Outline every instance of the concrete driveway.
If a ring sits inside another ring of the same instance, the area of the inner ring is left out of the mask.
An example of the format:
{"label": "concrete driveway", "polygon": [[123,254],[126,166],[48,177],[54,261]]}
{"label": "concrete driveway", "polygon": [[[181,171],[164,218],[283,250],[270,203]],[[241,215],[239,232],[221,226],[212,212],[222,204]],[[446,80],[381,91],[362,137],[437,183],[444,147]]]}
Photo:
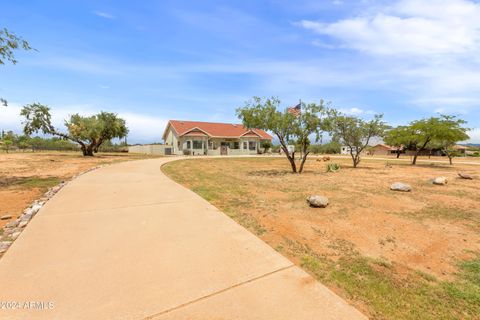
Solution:
{"label": "concrete driveway", "polygon": [[362,314],[263,242],[197,195],[167,178],[160,170],[160,166],[174,158],[162,158],[121,163],[105,167],[83,175],[71,182],[43,207],[0,261],[0,319],[264,319],[365,319]]}

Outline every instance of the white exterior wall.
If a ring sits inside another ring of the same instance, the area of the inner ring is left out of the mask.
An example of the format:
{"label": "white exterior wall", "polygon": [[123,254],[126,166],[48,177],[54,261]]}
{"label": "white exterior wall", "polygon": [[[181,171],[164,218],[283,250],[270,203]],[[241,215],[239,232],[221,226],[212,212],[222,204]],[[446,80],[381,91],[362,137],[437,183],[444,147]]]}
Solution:
{"label": "white exterior wall", "polygon": [[167,148],[171,148],[171,146],[165,145],[137,145],[133,146],[129,146],[128,148],[128,152],[130,153],[147,154],[166,155],[165,150]]}
{"label": "white exterior wall", "polygon": [[[342,146],[341,148],[341,152],[339,153],[344,154],[350,154],[351,148],[347,146]],[[356,149],[354,146],[354,150],[353,153],[356,154]]]}
{"label": "white exterior wall", "polygon": [[[260,138],[254,137],[230,138],[212,138],[197,136],[186,136],[178,137],[170,125],[168,129],[165,140],[165,144],[172,149],[172,154],[183,155],[185,150],[187,149],[187,141],[190,141],[190,146],[189,150],[191,155],[221,155],[221,142],[239,142],[239,149],[232,149],[228,146],[227,155],[254,155],[258,153],[258,150],[261,150],[260,142],[261,142]],[[193,141],[202,141],[203,143],[202,148],[193,149]],[[255,150],[249,150],[248,142],[255,141]],[[246,148],[244,148],[244,142],[247,142]],[[210,141],[211,147],[207,147]],[[214,145],[216,149],[211,148]]]}
{"label": "white exterior wall", "polygon": [[178,138],[175,132],[170,127],[167,134],[165,141],[165,145],[166,144],[172,147],[172,153],[175,154],[179,154],[178,139]]}

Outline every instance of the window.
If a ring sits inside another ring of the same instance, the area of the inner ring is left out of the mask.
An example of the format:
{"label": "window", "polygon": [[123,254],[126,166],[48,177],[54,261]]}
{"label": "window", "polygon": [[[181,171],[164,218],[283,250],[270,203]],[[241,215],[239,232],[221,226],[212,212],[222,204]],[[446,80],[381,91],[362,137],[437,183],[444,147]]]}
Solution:
{"label": "window", "polygon": [[248,149],[248,143],[249,142],[245,141],[243,143],[243,149],[246,150]]}
{"label": "window", "polygon": [[239,149],[240,147],[239,142],[233,142],[233,149]]}
{"label": "window", "polygon": [[256,141],[249,141],[249,150],[256,150]]}
{"label": "window", "polygon": [[203,149],[203,142],[200,140],[193,140],[193,149]]}
{"label": "window", "polygon": [[187,147],[187,149],[191,149],[191,141],[187,141],[186,143]]}

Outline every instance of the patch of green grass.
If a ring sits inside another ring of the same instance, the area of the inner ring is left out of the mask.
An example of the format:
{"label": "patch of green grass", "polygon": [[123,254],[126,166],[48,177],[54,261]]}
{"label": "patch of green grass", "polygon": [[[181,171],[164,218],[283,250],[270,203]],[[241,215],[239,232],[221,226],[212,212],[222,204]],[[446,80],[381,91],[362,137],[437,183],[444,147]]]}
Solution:
{"label": "patch of green grass", "polygon": [[32,176],[34,177],[30,177],[20,180],[16,185],[27,188],[34,188],[47,189],[56,185],[60,183],[63,180],[59,177],[40,177]]}
{"label": "patch of green grass", "polygon": [[17,187],[30,189],[33,188],[47,189],[56,185],[60,183],[63,180],[59,177],[53,176],[47,177],[32,176],[28,177],[4,177],[0,178],[0,187]]}
{"label": "patch of green grass", "polygon": [[343,256],[335,261],[316,254],[310,249],[297,243],[287,241],[286,250],[300,258],[302,268],[310,272],[321,282],[332,285],[343,291],[344,295],[353,300],[367,305],[370,312],[369,316],[376,319],[480,319],[480,256],[475,259],[462,262],[456,279],[452,281],[439,281],[434,277],[425,273],[411,271],[406,277],[399,277],[396,273],[394,265],[382,260],[377,260],[364,257],[355,252]]}

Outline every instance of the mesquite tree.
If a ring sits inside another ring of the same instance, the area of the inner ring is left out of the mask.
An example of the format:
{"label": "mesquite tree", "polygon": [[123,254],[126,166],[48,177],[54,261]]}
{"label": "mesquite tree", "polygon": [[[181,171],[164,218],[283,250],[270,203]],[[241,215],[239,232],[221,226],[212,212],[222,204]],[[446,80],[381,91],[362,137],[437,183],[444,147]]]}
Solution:
{"label": "mesquite tree", "polygon": [[351,156],[354,168],[357,167],[361,160],[361,153],[369,145],[370,139],[377,136],[382,137],[387,127],[383,121],[382,122],[383,115],[375,115],[373,119],[369,121],[366,121],[354,116],[348,116],[335,111],[332,116],[332,134],[334,138],[340,140],[342,144],[349,147],[349,152]]}
{"label": "mesquite tree", "polygon": [[413,121],[409,125],[396,127],[388,132],[385,138],[386,143],[393,145],[403,145],[406,149],[414,152],[412,161],[412,165],[416,164],[418,156],[425,150],[430,150],[434,148],[439,148],[448,156],[451,164],[454,154],[452,148],[459,141],[467,140],[470,137],[465,133],[469,129],[462,127],[466,122],[453,116],[442,115],[435,117]]}
{"label": "mesquite tree", "polygon": [[26,120],[23,122],[25,134],[29,135],[39,131],[78,143],[84,156],[92,156],[96,153],[103,142],[116,138],[123,138],[129,133],[124,119],[119,118],[115,113],[104,112],[91,116],[81,116],[77,114],[72,115],[65,123],[68,132],[66,133],[60,131],[52,125],[50,111],[49,107],[37,103],[27,105],[22,108],[21,114]]}
{"label": "mesquite tree", "polygon": [[[262,99],[258,97],[254,97],[251,101],[247,102],[245,106],[237,109],[237,115],[242,121],[245,127],[253,129],[256,128],[273,132],[278,139],[282,149],[290,164],[293,173],[302,173],[309,151],[310,137],[315,135],[315,140],[318,141],[322,131],[326,131],[329,127],[328,108],[322,99],[319,104],[312,103],[308,104],[300,103],[300,112],[296,113],[290,112],[288,108],[283,111],[279,110],[281,101],[274,97],[267,99]],[[290,153],[288,150],[288,141],[295,140],[300,146],[302,154],[300,165],[298,170],[295,157],[295,152]]]}
{"label": "mesquite tree", "polygon": [[[25,40],[11,32],[5,28],[0,30],[0,65],[4,64],[8,61],[15,65],[17,62],[14,54],[14,50],[22,49],[25,50],[31,50],[33,49],[26,40]],[[7,106],[7,100],[1,97],[0,98],[0,105]]]}

